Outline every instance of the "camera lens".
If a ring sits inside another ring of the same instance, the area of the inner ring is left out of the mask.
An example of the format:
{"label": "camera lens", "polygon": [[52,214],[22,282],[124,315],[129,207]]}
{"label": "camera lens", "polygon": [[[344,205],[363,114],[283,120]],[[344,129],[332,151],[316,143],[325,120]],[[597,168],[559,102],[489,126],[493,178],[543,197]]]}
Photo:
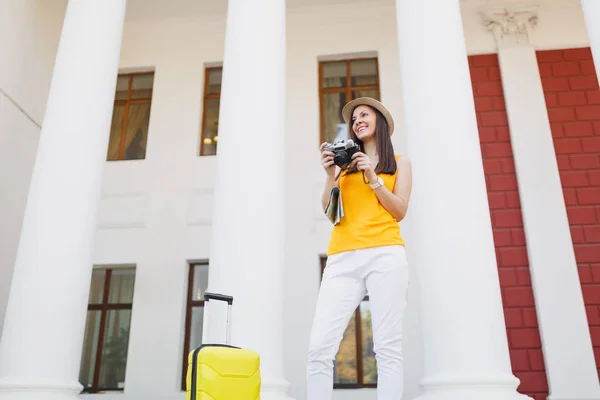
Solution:
{"label": "camera lens", "polygon": [[345,151],[341,151],[343,152],[339,152],[334,155],[334,164],[335,164],[341,168],[342,168],[348,165],[351,161],[350,157],[348,155]]}

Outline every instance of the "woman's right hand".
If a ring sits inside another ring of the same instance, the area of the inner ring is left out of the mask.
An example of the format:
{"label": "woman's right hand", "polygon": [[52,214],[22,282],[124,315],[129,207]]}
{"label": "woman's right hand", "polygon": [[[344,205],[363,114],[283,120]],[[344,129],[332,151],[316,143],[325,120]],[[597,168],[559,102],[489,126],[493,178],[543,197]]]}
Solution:
{"label": "woman's right hand", "polygon": [[323,143],[322,143],[320,147],[321,155],[321,164],[325,170],[328,176],[333,177],[335,174],[335,167],[333,159],[334,154],[330,151],[325,151],[324,148],[325,147],[327,143],[325,142]]}

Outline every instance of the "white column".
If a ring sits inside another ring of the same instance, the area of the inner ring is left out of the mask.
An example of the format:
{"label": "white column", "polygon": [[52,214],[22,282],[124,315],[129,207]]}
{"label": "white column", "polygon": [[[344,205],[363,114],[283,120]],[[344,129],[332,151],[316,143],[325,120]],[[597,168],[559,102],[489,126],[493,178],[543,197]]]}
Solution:
{"label": "white column", "polygon": [[407,245],[419,276],[424,355],[424,375],[421,381],[423,392],[418,398],[424,400],[503,400],[528,398],[517,392],[518,380],[512,373],[511,368],[482,159],[460,10],[458,0],[396,0],[400,61],[407,132],[408,154],[413,163],[414,191],[409,212],[414,229]]}
{"label": "white column", "polygon": [[550,394],[549,399],[556,400],[600,399],[600,389],[588,323],[581,288],[551,131],[535,48],[529,40],[529,33],[537,21],[537,7],[518,8],[489,8],[486,13],[486,24],[494,33],[498,46],[498,53],[505,100],[506,104],[526,238],[529,261]]}
{"label": "white column", "polygon": [[600,1],[596,0],[581,0],[582,7],[584,15],[588,37],[597,73],[597,77],[600,82]]}
{"label": "white column", "polygon": [[[286,0],[230,0],[228,7],[219,126],[219,138],[209,274],[209,290],[233,295],[232,341],[234,345],[252,349],[261,354],[262,398],[266,400],[285,399],[288,385],[283,375],[282,313],[285,224],[284,200],[285,186],[285,66]],[[223,340],[224,320],[209,310],[206,332],[210,341]]]}
{"label": "white column", "polygon": [[94,2],[83,0],[71,0],[68,4],[58,50],[28,198],[0,346],[0,400],[50,400],[77,399],[81,388],[78,380],[92,264],[91,258],[97,210],[108,142],[125,10],[125,0]]}

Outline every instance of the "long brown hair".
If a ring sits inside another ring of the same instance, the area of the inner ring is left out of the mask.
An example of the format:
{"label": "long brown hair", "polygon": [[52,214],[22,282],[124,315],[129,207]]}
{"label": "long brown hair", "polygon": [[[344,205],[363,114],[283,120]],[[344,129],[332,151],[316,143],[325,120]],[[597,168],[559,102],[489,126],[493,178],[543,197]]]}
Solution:
{"label": "long brown hair", "polygon": [[[368,106],[375,113],[376,117],[376,125],[375,136],[377,153],[379,157],[379,161],[375,169],[375,174],[388,174],[392,175],[396,173],[397,165],[395,158],[394,151],[387,121],[382,113],[372,107]],[[357,137],[352,128],[352,123],[351,119],[348,123],[348,137],[356,143],[360,145],[361,151],[364,151],[364,143]],[[357,166],[353,166],[351,169],[346,170],[344,174],[349,174],[358,172]]]}

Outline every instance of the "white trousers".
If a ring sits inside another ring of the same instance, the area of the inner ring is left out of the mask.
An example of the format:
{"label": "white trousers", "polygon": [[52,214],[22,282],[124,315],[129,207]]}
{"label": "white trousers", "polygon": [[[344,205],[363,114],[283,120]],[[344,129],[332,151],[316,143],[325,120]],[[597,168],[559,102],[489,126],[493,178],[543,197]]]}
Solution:
{"label": "white trousers", "polygon": [[364,297],[368,293],[370,306],[374,346],[378,375],[377,400],[401,400],[403,391],[403,318],[406,305],[409,274],[404,246],[384,246],[335,254],[329,257],[324,271],[310,338],[307,369],[307,400],[331,400],[333,390],[333,363],[350,319]]}

